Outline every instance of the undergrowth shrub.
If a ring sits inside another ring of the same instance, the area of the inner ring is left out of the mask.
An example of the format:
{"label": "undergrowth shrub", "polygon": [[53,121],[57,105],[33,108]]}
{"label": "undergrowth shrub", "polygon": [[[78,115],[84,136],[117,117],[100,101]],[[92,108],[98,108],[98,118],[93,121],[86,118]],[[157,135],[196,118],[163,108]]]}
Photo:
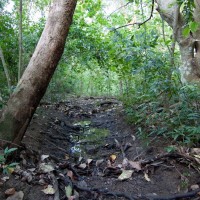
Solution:
{"label": "undergrowth shrub", "polygon": [[138,130],[138,134],[143,138],[148,136],[161,135],[166,137],[171,138],[176,142],[182,142],[190,146],[199,144],[200,140],[200,90],[198,86],[192,85],[186,85],[181,87],[176,88],[172,88],[173,91],[168,90],[156,96],[151,94],[151,92],[144,95],[132,95],[132,97],[128,99],[124,99],[125,110],[128,122],[136,125]]}

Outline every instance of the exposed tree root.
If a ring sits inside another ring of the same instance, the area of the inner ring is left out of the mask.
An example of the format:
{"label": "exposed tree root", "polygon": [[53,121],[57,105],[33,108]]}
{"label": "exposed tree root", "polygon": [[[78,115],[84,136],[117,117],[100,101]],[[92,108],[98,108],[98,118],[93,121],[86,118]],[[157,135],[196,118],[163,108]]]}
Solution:
{"label": "exposed tree root", "polygon": [[187,161],[191,163],[190,164],[195,168],[194,169],[198,171],[199,174],[200,172],[198,169],[199,168],[194,167],[195,164],[198,165],[199,165],[199,164],[195,158],[189,155],[180,153],[166,153],[166,154],[155,156],[155,157],[148,160],[145,160],[141,161],[141,165],[145,165],[150,164],[158,160],[166,158],[182,158]]}
{"label": "exposed tree root", "polygon": [[182,193],[177,194],[166,196],[157,196],[150,198],[147,199],[152,200],[176,200],[186,198],[191,198],[197,196],[200,191],[200,189],[196,189],[198,190],[190,191],[192,192]]}

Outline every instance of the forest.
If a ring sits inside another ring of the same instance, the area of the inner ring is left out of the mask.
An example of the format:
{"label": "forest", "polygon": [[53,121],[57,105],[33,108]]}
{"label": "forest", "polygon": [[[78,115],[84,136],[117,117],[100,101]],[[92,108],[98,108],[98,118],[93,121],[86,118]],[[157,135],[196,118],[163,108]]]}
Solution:
{"label": "forest", "polygon": [[134,200],[153,200],[200,199],[200,58],[200,0],[194,0],[25,0],[0,0],[0,199],[5,200],[90,200],[124,199]]}

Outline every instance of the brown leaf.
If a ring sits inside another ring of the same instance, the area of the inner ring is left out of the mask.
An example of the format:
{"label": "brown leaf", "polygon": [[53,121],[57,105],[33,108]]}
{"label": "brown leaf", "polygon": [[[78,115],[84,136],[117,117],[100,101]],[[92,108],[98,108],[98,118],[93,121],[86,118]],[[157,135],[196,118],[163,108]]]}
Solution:
{"label": "brown leaf", "polygon": [[67,176],[71,178],[71,180],[75,181],[74,180],[74,176],[72,171],[70,169],[67,173]]}
{"label": "brown leaf", "polygon": [[21,191],[17,192],[16,192],[11,196],[10,196],[5,200],[23,200],[24,196],[24,193]]}
{"label": "brown leaf", "polygon": [[142,170],[141,166],[141,162],[136,161],[138,162],[130,161],[129,162],[129,163],[133,169],[135,169],[139,171],[141,171]]}
{"label": "brown leaf", "polygon": [[14,194],[16,192],[15,188],[11,188],[7,189],[4,193],[5,193],[5,195],[9,196]]}

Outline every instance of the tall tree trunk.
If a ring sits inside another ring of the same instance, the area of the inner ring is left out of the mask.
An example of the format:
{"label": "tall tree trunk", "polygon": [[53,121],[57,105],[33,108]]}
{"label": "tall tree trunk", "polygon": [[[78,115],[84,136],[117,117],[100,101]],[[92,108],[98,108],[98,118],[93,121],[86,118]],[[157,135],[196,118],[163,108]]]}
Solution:
{"label": "tall tree trunk", "polygon": [[5,75],[7,80],[7,83],[9,94],[11,94],[11,81],[9,73],[5,60],[4,56],[3,51],[0,46],[0,56],[4,70]]}
{"label": "tall tree trunk", "polygon": [[40,39],[32,57],[27,67],[14,92],[8,101],[7,106],[5,107],[0,120],[0,139],[9,141],[18,144],[20,143],[36,109],[46,90],[52,76],[61,57],[63,52],[66,39],[70,26],[72,22],[73,15],[76,5],[77,0],[55,0],[49,14],[46,24]]}
{"label": "tall tree trunk", "polygon": [[22,0],[20,0],[19,11],[19,59],[18,74],[18,83],[21,77],[22,71]]}
{"label": "tall tree trunk", "polygon": [[[183,36],[183,30],[186,24],[186,22],[180,12],[180,9],[178,5],[176,0],[156,0],[158,6],[157,9],[163,20],[165,20],[173,30],[173,39],[178,43],[180,50],[182,63],[180,67],[182,82],[194,82],[200,84],[200,25],[196,32],[187,36]],[[193,14],[195,22],[200,23],[200,3],[197,2],[200,0],[195,0],[195,4],[196,6]]]}

